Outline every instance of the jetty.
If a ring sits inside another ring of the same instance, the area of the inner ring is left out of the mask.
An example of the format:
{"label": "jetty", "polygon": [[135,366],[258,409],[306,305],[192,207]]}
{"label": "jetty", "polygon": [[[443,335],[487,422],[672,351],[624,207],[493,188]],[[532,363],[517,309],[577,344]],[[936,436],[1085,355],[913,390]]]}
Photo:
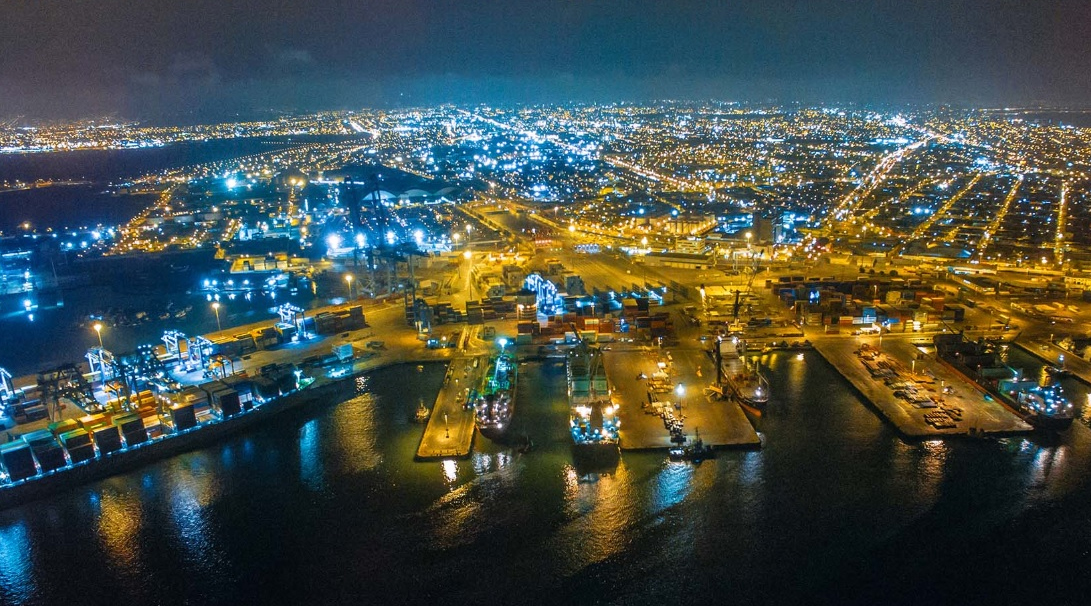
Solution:
{"label": "jetty", "polygon": [[466,405],[469,392],[472,388],[480,383],[481,374],[487,365],[485,356],[469,356],[453,360],[448,367],[443,386],[439,391],[416,454],[417,460],[431,460],[466,457],[470,455],[475,434],[475,419],[474,410]]}
{"label": "jetty", "polygon": [[931,348],[918,346],[905,338],[888,338],[880,346],[874,337],[859,343],[857,339],[833,337],[816,339],[814,347],[855,389],[867,402],[906,439],[923,439],[961,436],[1014,435],[1031,433],[1033,428],[998,402],[936,360],[934,353],[926,353]]}
{"label": "jetty", "polygon": [[672,419],[681,422],[683,433],[692,440],[698,429],[704,443],[718,449],[739,448],[744,449],[761,448],[761,439],[736,400],[716,398],[707,388],[716,378],[714,364],[703,349],[694,347],[665,349],[634,347],[618,347],[604,353],[604,360],[612,389],[612,401],[617,406],[620,422],[620,446],[622,450],[645,450],[668,449],[679,444],[672,442],[667,425]]}

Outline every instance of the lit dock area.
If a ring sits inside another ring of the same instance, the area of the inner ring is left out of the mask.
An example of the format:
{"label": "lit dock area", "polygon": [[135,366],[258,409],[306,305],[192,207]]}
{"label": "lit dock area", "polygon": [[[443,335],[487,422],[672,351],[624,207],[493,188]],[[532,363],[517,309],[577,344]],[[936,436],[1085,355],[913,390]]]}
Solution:
{"label": "lit dock area", "polygon": [[657,349],[652,347],[619,348],[605,352],[604,360],[613,390],[612,401],[619,406],[620,432],[620,447],[624,450],[666,449],[675,445],[661,415],[656,413],[652,402],[660,402],[659,410],[669,409],[670,414],[682,421],[683,431],[689,440],[693,440],[698,432],[705,443],[717,448],[760,448],[760,438],[738,404],[731,400],[717,400],[710,397],[705,389],[716,379],[714,365],[705,352],[698,348]]}
{"label": "lit dock area", "polygon": [[[876,338],[868,338],[864,344],[855,338],[819,338],[814,344],[815,349],[849,381],[864,398],[905,437],[916,439],[987,434],[1006,435],[1030,433],[1033,428],[999,403],[985,395],[969,382],[937,360],[934,353],[925,354],[908,340],[901,338],[886,338],[880,348]],[[865,355],[859,355],[862,347]]]}
{"label": "lit dock area", "polygon": [[426,460],[466,457],[470,454],[475,432],[475,422],[474,411],[465,406],[468,390],[477,383],[486,365],[486,357],[467,357],[453,360],[449,366],[443,387],[439,391],[429,419],[416,454],[417,459]]}

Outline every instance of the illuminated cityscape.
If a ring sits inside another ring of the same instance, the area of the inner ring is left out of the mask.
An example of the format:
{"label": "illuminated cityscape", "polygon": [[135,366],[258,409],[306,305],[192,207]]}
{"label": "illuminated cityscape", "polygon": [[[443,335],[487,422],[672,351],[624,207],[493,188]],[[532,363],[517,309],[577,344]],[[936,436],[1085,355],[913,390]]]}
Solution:
{"label": "illuminated cityscape", "polygon": [[1091,89],[1083,72],[1091,47],[1085,7],[1067,4],[978,6],[910,0],[902,4],[617,2],[282,3],[254,6],[206,1],[137,7],[109,0],[94,5],[14,4],[0,22],[0,532],[0,604],[590,603],[1071,604],[1086,602],[1091,478]]}

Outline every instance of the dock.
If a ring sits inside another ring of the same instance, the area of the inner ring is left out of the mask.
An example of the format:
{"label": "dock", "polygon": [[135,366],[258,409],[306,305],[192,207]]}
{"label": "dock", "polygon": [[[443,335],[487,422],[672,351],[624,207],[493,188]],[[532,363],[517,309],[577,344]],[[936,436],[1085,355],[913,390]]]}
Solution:
{"label": "dock", "polygon": [[[935,354],[924,355],[912,342],[899,338],[886,339],[879,350],[873,337],[862,344],[851,338],[832,337],[815,340],[814,347],[856,390],[884,418],[905,438],[922,439],[978,435],[1014,435],[1031,433],[1033,428],[994,399],[988,397],[974,385],[935,359]],[[865,361],[858,353],[862,347],[871,353]],[[888,376],[873,376],[873,370],[881,371]]]}
{"label": "dock", "polygon": [[666,402],[674,415],[681,418],[686,436],[692,440],[699,429],[702,441],[716,448],[760,448],[760,438],[738,403],[732,400],[722,400],[711,397],[706,389],[715,379],[715,368],[705,351],[699,348],[675,348],[662,350],[652,347],[617,348],[604,353],[604,360],[613,390],[612,400],[618,406],[620,423],[620,446],[622,450],[642,450],[665,449],[675,446],[661,416],[652,412],[651,401]]}
{"label": "dock", "polygon": [[487,359],[482,356],[455,358],[449,365],[443,386],[438,393],[416,454],[417,460],[431,460],[468,457],[471,451],[475,432],[475,412],[465,406],[468,390],[479,382],[481,374],[487,365]]}

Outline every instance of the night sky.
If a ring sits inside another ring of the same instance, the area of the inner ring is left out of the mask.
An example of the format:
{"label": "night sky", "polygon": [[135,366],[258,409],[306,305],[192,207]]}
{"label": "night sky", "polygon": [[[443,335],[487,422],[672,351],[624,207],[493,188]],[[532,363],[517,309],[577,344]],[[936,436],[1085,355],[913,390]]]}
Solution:
{"label": "night sky", "polygon": [[723,100],[890,103],[916,102],[995,106],[1031,103],[1086,105],[1091,96],[1091,3],[1065,0],[907,0],[887,1],[763,0],[711,2],[648,0],[314,0],[306,2],[239,0],[7,0],[0,9],[0,116],[81,117],[111,114],[127,117],[196,116],[290,109],[301,110],[446,102],[496,103],[718,98]]}

